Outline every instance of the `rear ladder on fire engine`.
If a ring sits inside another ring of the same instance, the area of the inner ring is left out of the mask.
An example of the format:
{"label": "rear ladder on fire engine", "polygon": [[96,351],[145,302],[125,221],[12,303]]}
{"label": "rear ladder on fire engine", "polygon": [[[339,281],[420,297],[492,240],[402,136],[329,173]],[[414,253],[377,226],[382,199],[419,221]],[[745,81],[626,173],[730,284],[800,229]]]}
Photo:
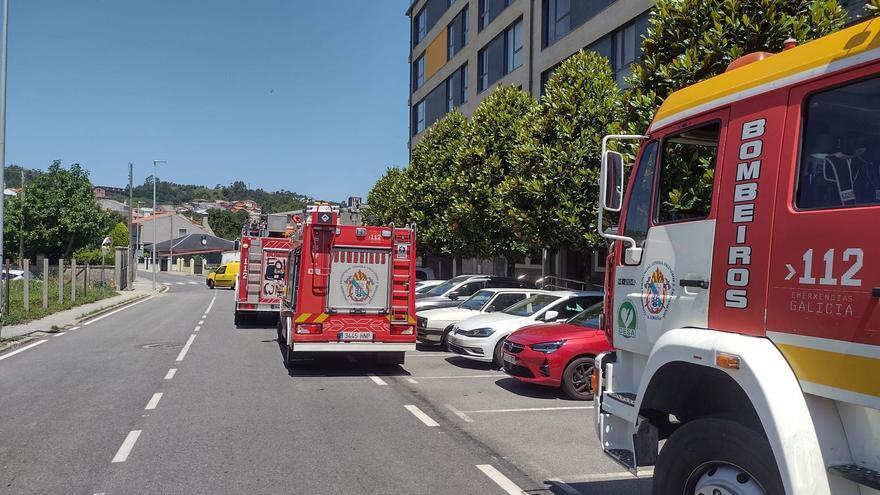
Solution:
{"label": "rear ladder on fire engine", "polygon": [[414,324],[414,317],[409,314],[410,304],[412,253],[413,236],[414,230],[403,228],[396,228],[392,225],[392,232],[391,273],[392,279],[390,308],[391,312],[390,317],[392,324]]}
{"label": "rear ladder on fire engine", "polygon": [[259,303],[259,298],[261,286],[262,266],[262,260],[263,252],[261,238],[252,238],[250,244],[250,248],[248,254],[248,260],[247,283],[246,288],[247,302],[256,304]]}

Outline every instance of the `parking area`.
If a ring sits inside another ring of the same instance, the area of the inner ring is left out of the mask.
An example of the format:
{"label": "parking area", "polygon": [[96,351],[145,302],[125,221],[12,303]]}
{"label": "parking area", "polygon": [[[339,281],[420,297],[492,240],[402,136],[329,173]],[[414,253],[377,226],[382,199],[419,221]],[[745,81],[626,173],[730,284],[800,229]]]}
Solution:
{"label": "parking area", "polygon": [[561,390],[523,383],[484,363],[469,360],[435,347],[420,345],[418,352],[408,353],[404,367],[408,374],[391,377],[431,404],[436,412],[522,470],[537,482],[551,485],[554,493],[577,494],[650,494],[651,480],[635,478],[602,453],[594,430],[592,402],[571,400]]}

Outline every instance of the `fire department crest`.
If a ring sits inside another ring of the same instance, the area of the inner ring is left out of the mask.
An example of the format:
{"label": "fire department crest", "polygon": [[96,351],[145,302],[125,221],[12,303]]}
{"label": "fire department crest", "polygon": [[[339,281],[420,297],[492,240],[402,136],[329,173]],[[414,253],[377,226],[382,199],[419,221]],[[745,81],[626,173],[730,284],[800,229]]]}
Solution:
{"label": "fire department crest", "polygon": [[648,266],[643,276],[642,291],[643,289],[643,298],[642,308],[645,314],[646,318],[657,320],[663,319],[672,302],[675,292],[675,278],[671,267],[666,263],[661,261],[657,261]]}
{"label": "fire department crest", "polygon": [[375,274],[368,273],[366,269],[361,267],[355,267],[342,279],[348,300],[354,303],[362,303],[367,302],[372,299],[375,294],[376,283],[375,280]]}

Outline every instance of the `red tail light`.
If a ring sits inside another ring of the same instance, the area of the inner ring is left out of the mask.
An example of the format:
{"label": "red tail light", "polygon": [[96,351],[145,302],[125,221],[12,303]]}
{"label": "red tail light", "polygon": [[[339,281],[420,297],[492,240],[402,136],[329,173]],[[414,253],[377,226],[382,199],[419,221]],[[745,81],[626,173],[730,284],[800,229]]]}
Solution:
{"label": "red tail light", "polygon": [[414,335],[414,327],[410,325],[391,325],[390,330],[390,335]]}
{"label": "red tail light", "polygon": [[315,323],[302,323],[296,325],[295,334],[322,334],[322,325]]}
{"label": "red tail light", "polygon": [[240,303],[239,306],[240,309],[256,309],[256,304],[244,303]]}

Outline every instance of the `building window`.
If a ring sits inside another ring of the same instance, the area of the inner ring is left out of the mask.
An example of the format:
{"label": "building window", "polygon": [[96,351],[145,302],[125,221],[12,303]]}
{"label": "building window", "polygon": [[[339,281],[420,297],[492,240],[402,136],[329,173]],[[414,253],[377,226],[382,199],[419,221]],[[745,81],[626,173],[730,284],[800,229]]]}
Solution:
{"label": "building window", "polygon": [[493,39],[482,49],[478,53],[478,91],[483,91],[503,77],[519,67],[523,64],[523,24],[521,18]]}
{"label": "building window", "polygon": [[582,25],[617,0],[542,0],[542,24],[543,30],[542,39],[543,47],[550,46],[573,30]]}
{"label": "building window", "polygon": [[422,100],[413,107],[413,134],[415,135],[420,133],[425,130],[425,102],[426,101]]}
{"label": "building window", "polygon": [[624,27],[615,31],[613,38],[613,64],[612,69],[614,73],[615,80],[621,85],[625,83],[625,79],[630,73],[630,66],[638,60],[640,53],[635,24],[632,23]]}
{"label": "building window", "polygon": [[466,101],[467,81],[466,83],[467,71],[467,64],[464,64],[449,77],[445,80],[446,100],[446,112],[451,111]]}
{"label": "building window", "polygon": [[540,96],[543,97],[546,92],[546,86],[548,82],[552,77],[555,72],[559,66],[559,64],[554,66],[541,73],[540,86]]}
{"label": "building window", "polygon": [[489,24],[506,8],[512,3],[512,0],[479,0],[478,9],[479,18],[478,21],[478,30],[481,30]]}
{"label": "building window", "polygon": [[415,16],[413,22],[413,42],[414,46],[424,39],[427,33],[427,26],[426,9],[422,8]]}
{"label": "building window", "polygon": [[468,98],[468,80],[469,74],[468,69],[468,65],[465,63],[462,68],[462,104],[467,102]]}
{"label": "building window", "polygon": [[468,21],[467,10],[466,6],[452,21],[447,28],[447,60],[451,60],[468,42],[468,36],[467,23]]}
{"label": "building window", "polygon": [[182,228],[178,229],[178,237],[182,237],[186,235],[187,235],[187,229],[185,228]]}
{"label": "building window", "polygon": [[413,76],[413,86],[412,90],[414,91],[421,87],[424,83],[425,74],[425,70],[424,55],[422,55],[412,64]]}

